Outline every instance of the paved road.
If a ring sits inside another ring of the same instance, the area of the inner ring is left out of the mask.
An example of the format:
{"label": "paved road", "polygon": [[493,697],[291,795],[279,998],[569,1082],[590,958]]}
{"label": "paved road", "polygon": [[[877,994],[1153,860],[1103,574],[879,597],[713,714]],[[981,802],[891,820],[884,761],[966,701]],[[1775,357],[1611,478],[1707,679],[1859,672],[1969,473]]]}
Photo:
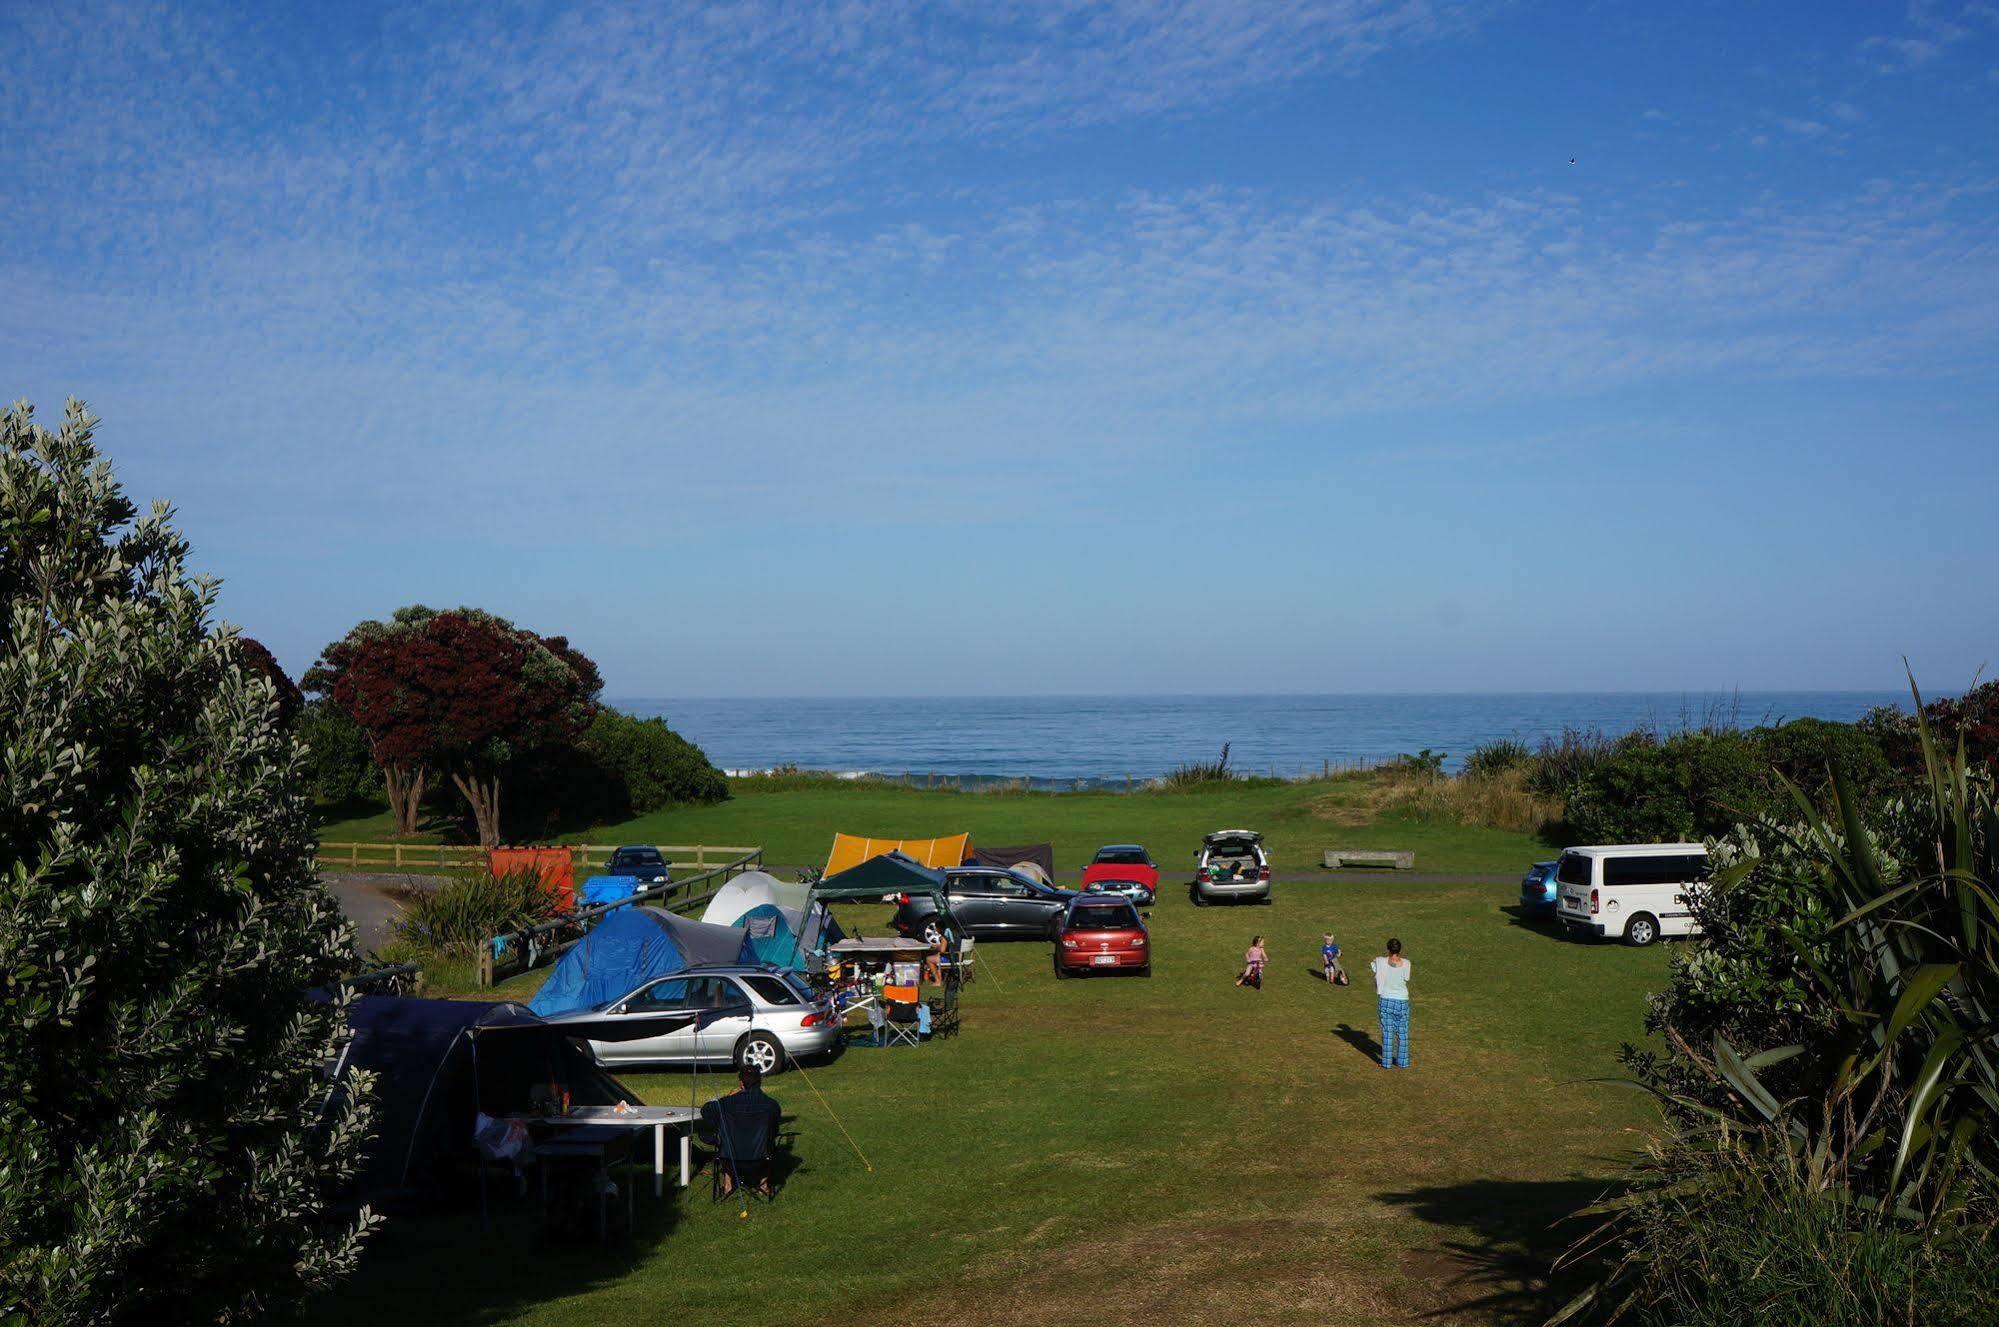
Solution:
{"label": "paved road", "polygon": [[355,925],[357,946],[363,954],[380,949],[392,936],[392,923],[401,912],[401,904],[387,892],[393,886],[424,885],[434,882],[435,877],[394,874],[327,872],[321,878],[338,901],[348,919]]}

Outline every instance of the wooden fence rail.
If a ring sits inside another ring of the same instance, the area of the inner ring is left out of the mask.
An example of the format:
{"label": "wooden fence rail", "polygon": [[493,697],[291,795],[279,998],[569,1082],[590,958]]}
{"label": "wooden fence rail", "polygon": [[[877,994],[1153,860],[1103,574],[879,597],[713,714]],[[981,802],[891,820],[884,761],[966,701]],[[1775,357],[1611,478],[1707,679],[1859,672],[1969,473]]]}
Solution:
{"label": "wooden fence rail", "polygon": [[555,960],[606,914],[622,906],[659,906],[686,916],[705,906],[722,886],[737,875],[762,868],[762,848],[735,849],[742,854],[690,878],[637,891],[629,899],[579,909],[563,917],[507,935],[490,937],[481,943],[478,956],[479,985],[486,987]]}
{"label": "wooden fence rail", "polygon": [[[396,842],[328,842],[319,843],[316,859],[318,869],[355,871],[367,868],[385,868],[399,872],[425,869],[484,869],[487,850],[473,846]],[[736,845],[657,845],[672,871],[706,871],[762,849]],[[619,845],[552,845],[571,849],[579,876],[602,864]]]}

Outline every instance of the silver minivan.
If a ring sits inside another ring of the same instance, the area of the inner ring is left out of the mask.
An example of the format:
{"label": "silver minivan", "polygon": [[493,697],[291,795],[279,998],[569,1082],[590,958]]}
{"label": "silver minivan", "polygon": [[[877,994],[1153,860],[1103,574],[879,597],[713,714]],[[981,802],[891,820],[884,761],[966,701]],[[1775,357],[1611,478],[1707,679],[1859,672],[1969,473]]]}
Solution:
{"label": "silver minivan", "polygon": [[1197,907],[1217,902],[1269,902],[1271,897],[1271,871],[1260,833],[1233,828],[1204,835],[1202,850],[1197,854],[1195,873],[1191,888],[1192,900]]}

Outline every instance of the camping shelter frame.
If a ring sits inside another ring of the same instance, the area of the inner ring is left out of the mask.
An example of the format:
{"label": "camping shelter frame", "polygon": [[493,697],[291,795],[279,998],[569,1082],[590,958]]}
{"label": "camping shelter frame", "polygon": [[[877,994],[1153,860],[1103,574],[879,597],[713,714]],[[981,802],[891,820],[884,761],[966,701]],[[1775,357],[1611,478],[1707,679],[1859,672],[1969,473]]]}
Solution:
{"label": "camping shelter frame", "polygon": [[[899,891],[912,897],[927,897],[934,903],[948,938],[947,952],[951,958],[944,986],[943,1007],[946,1012],[955,1011],[958,997],[964,935],[952,912],[943,873],[911,862],[917,869],[911,872],[911,882],[901,885]],[[837,876],[812,884],[808,896],[808,904],[847,901],[879,901],[884,891],[880,880],[842,885]],[[918,871],[925,877],[935,877],[918,883]]]}

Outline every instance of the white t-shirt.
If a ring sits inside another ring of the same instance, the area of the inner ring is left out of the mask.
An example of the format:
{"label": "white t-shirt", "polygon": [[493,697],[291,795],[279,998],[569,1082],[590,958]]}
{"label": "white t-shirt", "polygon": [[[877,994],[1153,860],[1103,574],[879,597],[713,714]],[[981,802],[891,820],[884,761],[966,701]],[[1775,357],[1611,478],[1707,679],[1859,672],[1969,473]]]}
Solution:
{"label": "white t-shirt", "polygon": [[1405,957],[1400,964],[1391,964],[1386,956],[1378,956],[1372,960],[1371,969],[1375,979],[1378,997],[1406,1001],[1408,997],[1408,986],[1412,965]]}

